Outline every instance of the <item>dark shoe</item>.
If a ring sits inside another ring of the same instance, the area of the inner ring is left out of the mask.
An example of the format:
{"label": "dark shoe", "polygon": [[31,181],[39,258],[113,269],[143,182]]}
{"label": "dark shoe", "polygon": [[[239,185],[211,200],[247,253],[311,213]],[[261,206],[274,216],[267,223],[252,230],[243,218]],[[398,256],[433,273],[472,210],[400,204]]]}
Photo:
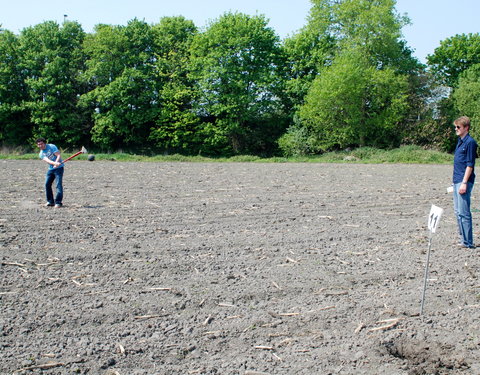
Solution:
{"label": "dark shoe", "polygon": [[461,244],[456,245],[460,248],[470,249],[474,249],[477,247],[474,245],[470,246],[463,244],[459,243]]}
{"label": "dark shoe", "polygon": [[52,203],[48,202],[44,205],[47,207],[52,207],[55,205]]}

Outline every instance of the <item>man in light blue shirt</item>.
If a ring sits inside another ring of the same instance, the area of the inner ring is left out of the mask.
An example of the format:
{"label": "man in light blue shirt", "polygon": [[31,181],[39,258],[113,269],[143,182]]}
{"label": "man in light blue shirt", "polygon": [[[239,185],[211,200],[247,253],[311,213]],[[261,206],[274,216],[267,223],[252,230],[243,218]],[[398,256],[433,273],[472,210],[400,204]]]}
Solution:
{"label": "man in light blue shirt", "polygon": [[[63,195],[63,185],[62,183],[64,171],[64,165],[62,161],[60,152],[54,144],[47,144],[45,138],[38,138],[36,141],[37,147],[40,149],[39,158],[49,164],[49,169],[47,170],[45,182],[46,200],[47,200],[46,207],[54,206],[57,208],[62,207]],[[54,199],[52,185],[56,179],[56,194]]]}

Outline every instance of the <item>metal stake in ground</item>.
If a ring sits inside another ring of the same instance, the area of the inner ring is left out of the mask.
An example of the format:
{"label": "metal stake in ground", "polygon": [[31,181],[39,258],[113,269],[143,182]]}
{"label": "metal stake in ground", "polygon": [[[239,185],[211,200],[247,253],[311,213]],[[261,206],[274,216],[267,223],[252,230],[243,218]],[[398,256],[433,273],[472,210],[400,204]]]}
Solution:
{"label": "metal stake in ground", "polygon": [[439,224],[440,219],[443,213],[443,209],[434,205],[432,205],[428,219],[428,228],[430,232],[429,236],[427,256],[426,264],[425,268],[424,281],[423,291],[422,295],[420,315],[423,315],[424,306],[428,277],[429,266],[430,260],[431,246],[433,234],[435,233],[437,228]]}

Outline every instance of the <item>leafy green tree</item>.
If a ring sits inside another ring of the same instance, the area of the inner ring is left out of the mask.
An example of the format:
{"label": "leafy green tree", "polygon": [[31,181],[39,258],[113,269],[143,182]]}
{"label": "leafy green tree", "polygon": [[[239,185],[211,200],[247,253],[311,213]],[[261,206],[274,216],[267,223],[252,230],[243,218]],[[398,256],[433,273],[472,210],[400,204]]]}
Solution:
{"label": "leafy green tree", "polygon": [[336,36],[329,30],[331,23],[331,1],[312,1],[313,5],[310,11],[309,21],[299,32],[288,38],[284,42],[284,48],[287,59],[288,76],[286,84],[286,89],[293,106],[297,108],[302,104],[307,93],[313,81],[323,67],[330,65],[336,52],[337,46]]}
{"label": "leafy green tree", "polygon": [[19,36],[20,44],[19,50],[21,54],[20,68],[25,76],[25,82],[28,88],[29,98],[24,102],[25,108],[30,111],[31,120],[34,125],[34,136],[42,135],[53,142],[60,142],[64,145],[78,145],[84,142],[88,136],[88,129],[85,129],[85,120],[84,113],[77,110],[78,97],[82,92],[83,88],[80,77],[84,67],[84,56],[82,52],[82,45],[85,34],[80,25],[75,22],[66,22],[61,26],[51,20],[41,24],[24,29]]}
{"label": "leafy green tree", "polygon": [[395,0],[312,0],[312,4],[307,25],[301,30],[310,34],[309,43],[305,44],[305,53],[309,47],[312,55],[316,57],[315,61],[316,65],[321,67],[330,65],[337,52],[354,47],[360,49],[370,62],[378,68],[389,66],[396,70],[400,68],[409,69],[402,65],[410,65],[415,62],[411,59],[411,51],[402,39],[401,28],[410,22],[409,18],[398,14],[395,10]]}
{"label": "leafy green tree", "polygon": [[200,124],[199,118],[193,111],[192,104],[195,99],[194,81],[189,77],[190,50],[193,39],[197,32],[197,29],[192,21],[187,20],[183,17],[163,17],[158,24],[153,26],[155,61],[154,77],[158,96],[158,113],[150,134],[150,140],[154,141],[157,148],[170,152],[197,153],[202,142],[199,138]]}
{"label": "leafy green tree", "polygon": [[427,56],[427,62],[432,73],[436,75],[437,79],[442,83],[450,87],[456,87],[460,74],[474,65],[480,63],[480,33],[466,34],[456,35],[440,42],[440,46],[435,49],[432,55]]}
{"label": "leafy green tree", "polygon": [[[440,42],[440,46],[436,48],[432,55],[427,56],[427,63],[434,80],[431,87],[443,88],[442,95],[434,97],[429,101],[435,106],[434,127],[439,130],[429,140],[433,140],[441,136],[444,140],[440,148],[446,151],[454,151],[456,139],[451,127],[453,121],[459,114],[467,114],[472,117],[475,124],[477,118],[475,106],[478,99],[475,94],[477,65],[480,64],[480,33],[455,35]],[[478,134],[475,126],[472,126],[472,134]]]}
{"label": "leafy green tree", "polygon": [[331,49],[331,61],[325,60],[324,66],[317,66],[318,72],[298,113],[298,120],[281,141],[282,149],[291,151],[296,148],[289,142],[300,143],[302,138],[307,146],[298,148],[298,152],[319,152],[349,146],[366,145],[386,147],[398,144],[402,134],[402,124],[407,113],[407,103],[409,99],[409,74],[415,74],[421,66],[412,56],[410,51],[401,39],[401,28],[408,22],[408,18],[399,15],[394,11],[395,0],[312,0],[313,6],[310,16],[309,22],[321,31],[324,40],[332,41],[334,45]]}
{"label": "leafy green tree", "polygon": [[23,74],[20,68],[21,55],[19,49],[19,38],[9,31],[0,29],[0,142],[10,146],[17,146],[26,143],[32,135],[32,126],[29,117],[29,112],[21,105],[28,99],[28,93]]}
{"label": "leafy green tree", "polygon": [[233,153],[243,153],[272,152],[276,139],[284,131],[284,104],[282,99],[284,68],[284,62],[279,40],[263,16],[250,16],[238,13],[226,13],[217,20],[211,23],[205,32],[197,35],[192,46],[192,70],[191,77],[196,80],[199,97],[195,103],[196,112],[205,123],[202,134],[205,144],[203,151],[208,152]]}
{"label": "leafy green tree", "polygon": [[145,150],[148,148],[147,140],[157,112],[156,104],[158,100],[158,96],[155,91],[153,77],[155,57],[153,49],[153,37],[152,28],[144,22],[134,19],[124,26],[97,25],[94,34],[89,35],[84,44],[84,48],[88,58],[86,63],[85,82],[95,88],[82,96],[80,106],[93,112],[92,141],[103,148],[110,149]]}
{"label": "leafy green tree", "polygon": [[472,121],[472,126],[471,133],[476,139],[480,139],[480,64],[475,64],[460,74],[459,77],[457,89],[453,92],[453,99],[457,112],[470,117]]}
{"label": "leafy green tree", "polygon": [[403,129],[402,144],[412,144],[444,151],[450,152],[456,141],[455,135],[452,131],[451,122],[447,119],[454,115],[453,103],[449,95],[449,91],[447,87],[440,85],[428,72],[420,71],[418,75],[409,76],[409,82],[416,81],[415,90],[409,89],[409,100],[408,113],[406,117],[406,123]]}
{"label": "leafy green tree", "polygon": [[310,142],[315,151],[320,152],[337,148],[344,148],[348,146],[368,146],[385,147],[398,145],[402,135],[398,130],[398,125],[402,120],[407,108],[407,81],[405,76],[399,75],[389,68],[379,70],[374,68],[360,55],[346,53],[338,56],[331,67],[323,72],[314,82],[307,96],[305,105],[301,107],[300,115],[315,141]]}

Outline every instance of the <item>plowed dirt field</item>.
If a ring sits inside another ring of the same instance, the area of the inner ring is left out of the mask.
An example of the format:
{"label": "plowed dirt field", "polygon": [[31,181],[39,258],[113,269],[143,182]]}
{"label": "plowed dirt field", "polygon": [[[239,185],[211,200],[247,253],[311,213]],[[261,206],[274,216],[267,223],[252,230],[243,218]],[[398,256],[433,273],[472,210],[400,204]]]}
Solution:
{"label": "plowed dirt field", "polygon": [[[330,164],[194,163],[141,163],[72,161],[67,164],[64,179],[64,208],[44,207],[43,183],[46,165],[40,161],[0,161],[0,374],[100,374],[104,375],[205,374],[257,375],[262,374],[480,374],[480,250],[458,249],[451,195],[445,191],[451,180],[451,166]],[[433,236],[424,315],[419,316],[428,242],[427,219],[432,203],[445,209],[437,233]],[[474,237],[480,245],[479,214],[474,211]],[[474,208],[480,206],[475,191],[472,198]]]}

